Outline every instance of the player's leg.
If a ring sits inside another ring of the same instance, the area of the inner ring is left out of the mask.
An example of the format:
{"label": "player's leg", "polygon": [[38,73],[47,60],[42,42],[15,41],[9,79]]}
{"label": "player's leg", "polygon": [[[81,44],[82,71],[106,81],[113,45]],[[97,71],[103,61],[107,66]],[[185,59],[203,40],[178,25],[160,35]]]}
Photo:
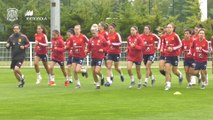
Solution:
{"label": "player's leg", "polygon": [[111,77],[112,69],[112,65],[113,61],[111,60],[107,60],[107,81],[105,85],[106,86],[110,86],[112,83],[112,81],[110,77]]}
{"label": "player's leg", "polygon": [[37,75],[36,84],[39,84],[41,82],[42,78],[40,72],[39,64],[40,58],[39,56],[35,55],[34,58],[34,67]]}
{"label": "player's leg", "polygon": [[169,63],[165,63],[165,67],[166,77],[166,83],[165,90],[170,90],[171,86],[171,75],[172,65]]}
{"label": "player's leg", "polygon": [[72,57],[68,57],[67,62],[67,72],[69,83],[72,83]]}
{"label": "player's leg", "polygon": [[120,78],[123,83],[124,81],[124,77],[120,67],[119,66],[119,60],[118,62],[114,62],[114,66],[116,71],[120,74]]}
{"label": "player's leg", "polygon": [[[152,76],[151,67],[152,63],[153,62],[149,60],[147,61],[145,67],[146,65],[146,76],[145,81],[143,85],[146,87],[147,87],[148,83],[149,76]],[[154,80],[154,76],[152,78],[152,80]]]}
{"label": "player's leg", "polygon": [[165,76],[166,74],[165,69],[164,71],[165,65],[165,60],[161,59],[159,61],[159,70],[162,75]]}
{"label": "player's leg", "polygon": [[188,84],[187,88],[191,88],[192,86],[191,81],[190,68],[189,66],[184,65],[185,76],[187,80]]}
{"label": "player's leg", "polygon": [[21,71],[20,69],[23,62],[22,60],[18,61],[14,61],[13,65],[13,69],[15,77],[16,77],[19,82],[19,83],[18,87],[21,88],[23,87],[25,83],[24,76]]}
{"label": "player's leg", "polygon": [[60,68],[64,76],[65,80],[64,86],[65,85],[67,88],[69,86],[69,82],[68,78],[65,67],[64,62],[60,62],[60,64],[59,62]]}
{"label": "player's leg", "polygon": [[82,67],[82,65],[80,64],[76,64],[75,66],[74,64],[75,68],[73,66],[74,69],[74,76],[77,83],[76,84],[76,88],[80,88],[81,86],[81,85],[80,81],[78,77],[78,73],[82,73],[81,69]]}
{"label": "player's leg", "polygon": [[48,84],[51,86],[55,86],[56,84],[55,85],[55,80],[54,67],[56,63],[55,61],[51,61],[50,64],[49,68],[51,77],[49,78],[51,78]]}
{"label": "player's leg", "polygon": [[132,63],[132,61],[128,61],[127,64],[127,69],[129,77],[130,77],[130,82],[131,80],[129,88],[132,88],[135,84],[134,76],[132,72],[133,61]]}
{"label": "player's leg", "polygon": [[47,61],[44,61],[42,62],[45,69],[48,75],[49,79],[50,82],[51,76],[49,66]]}
{"label": "player's leg", "polygon": [[172,66],[172,71],[177,77],[178,75],[179,80],[179,84],[182,84],[183,79],[183,75],[182,74],[178,68],[178,66]]}
{"label": "player's leg", "polygon": [[136,69],[137,77],[139,81],[138,83],[138,87],[136,88],[141,89],[142,85],[142,81],[141,72],[140,68],[141,70],[141,62],[137,62],[136,65]]}
{"label": "player's leg", "polygon": [[103,79],[103,75],[101,73],[101,66],[100,65],[96,65],[94,69],[95,77],[94,75],[95,78],[94,79],[96,83],[96,89],[100,89],[100,84],[98,79],[98,75],[101,79]]}

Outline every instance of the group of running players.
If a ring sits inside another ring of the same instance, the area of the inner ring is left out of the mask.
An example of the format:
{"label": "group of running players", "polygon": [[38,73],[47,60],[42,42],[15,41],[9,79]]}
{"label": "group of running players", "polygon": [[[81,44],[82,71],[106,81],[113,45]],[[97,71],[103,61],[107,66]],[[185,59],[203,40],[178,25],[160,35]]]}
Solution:
{"label": "group of running players", "polygon": [[[91,60],[92,75],[95,83],[96,89],[100,89],[100,86],[104,85],[108,87],[112,85],[114,79],[112,70],[113,62],[114,64],[114,69],[119,73],[121,81],[124,82],[124,76],[120,67],[119,66],[119,62],[121,51],[122,40],[120,34],[116,30],[116,24],[107,24],[103,21],[98,24],[93,24],[90,30],[92,34],[91,38],[89,39],[83,34],[81,32],[81,25],[76,25],[72,28],[68,29],[66,33],[67,37],[66,42],[64,42],[63,38],[58,30],[52,30],[51,50],[51,61],[48,65],[48,40],[46,34],[46,29],[41,25],[37,25],[37,33],[35,34],[34,61],[34,65],[37,76],[36,84],[40,84],[42,79],[39,67],[39,61],[41,60],[49,77],[48,86],[56,86],[54,71],[54,65],[59,64],[65,80],[64,85],[67,86],[73,82],[71,72],[76,82],[76,88],[80,88],[81,84],[78,75],[80,73],[87,78],[88,76],[87,69],[81,65],[88,54],[91,54],[92,62]],[[180,85],[183,81],[183,75],[178,68],[179,55],[184,54],[184,67],[188,84],[187,88],[191,88],[196,82],[196,76],[198,79],[198,84],[202,83],[201,89],[205,89],[208,84],[207,64],[208,58],[208,53],[211,51],[208,45],[208,42],[205,37],[205,31],[201,25],[196,26],[193,32],[189,29],[184,30],[184,38],[182,41],[175,32],[175,25],[171,23],[162,29],[159,35],[153,34],[149,25],[144,26],[144,32],[140,34],[137,26],[132,26],[130,29],[130,34],[127,39],[127,47],[125,52],[127,53],[127,68],[130,79],[130,89],[136,85],[132,69],[134,63],[135,65],[138,81],[137,89],[141,89],[142,86],[147,87],[148,85],[149,77],[151,80],[151,86],[153,86],[155,82],[154,74],[151,70],[151,66],[156,57],[156,51],[160,51],[159,66],[159,71],[165,78],[166,83],[165,90],[171,90],[171,71],[179,78]],[[14,33],[10,36],[6,45],[8,49],[12,46],[12,57],[11,70],[12,68],[19,83],[18,87],[23,87],[25,83],[24,76],[21,72],[20,69],[25,57],[25,50],[29,45],[29,40],[24,34],[20,33],[20,26],[16,24],[13,27]],[[146,69],[145,81],[142,84],[141,70],[140,72],[142,59]],[[104,77],[101,71],[101,67],[104,60],[107,69],[106,82],[104,81]],[[67,66],[67,72],[64,63],[65,59],[64,52],[68,51]],[[213,47],[213,41],[212,43],[212,49]]]}

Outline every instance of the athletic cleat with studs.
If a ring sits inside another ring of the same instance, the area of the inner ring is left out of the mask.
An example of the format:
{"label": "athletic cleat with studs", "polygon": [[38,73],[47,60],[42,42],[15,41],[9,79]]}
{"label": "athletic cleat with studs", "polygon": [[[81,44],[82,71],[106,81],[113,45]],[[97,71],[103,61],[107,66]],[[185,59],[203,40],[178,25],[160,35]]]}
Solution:
{"label": "athletic cleat with studs", "polygon": [[96,86],[96,89],[100,89],[100,86]]}
{"label": "athletic cleat with studs", "polygon": [[23,74],[20,81],[19,82],[18,88],[19,86],[19,88],[23,88],[25,84],[24,75]]}
{"label": "athletic cleat with studs", "polygon": [[147,87],[148,83],[146,82],[144,82],[143,86],[146,87]]}
{"label": "athletic cleat with studs", "polygon": [[124,76],[122,75],[120,76],[121,82],[124,82]]}
{"label": "athletic cleat with studs", "polygon": [[64,84],[65,87],[68,87],[69,85],[69,81],[67,79]]}
{"label": "athletic cleat with studs", "polygon": [[104,78],[105,77],[101,78],[101,86],[105,85],[104,84]]}
{"label": "athletic cleat with studs", "polygon": [[153,87],[155,82],[155,79],[152,79],[151,82],[151,87]]}
{"label": "athletic cleat with studs", "polygon": [[77,84],[76,87],[76,89],[80,89],[81,87],[81,85]]}
{"label": "athletic cleat with studs", "polygon": [[137,89],[141,89],[142,88],[142,84],[138,84]]}
{"label": "athletic cleat with studs", "polygon": [[179,84],[181,85],[183,81],[183,76],[181,74],[179,77]]}
{"label": "athletic cleat with studs", "polygon": [[37,85],[41,83],[42,77],[40,76],[38,77],[37,78],[36,83]]}
{"label": "athletic cleat with studs", "polygon": [[105,85],[106,87],[110,87],[111,84],[108,82],[106,82]]}
{"label": "athletic cleat with studs", "polygon": [[187,87],[188,89],[192,88],[192,85],[190,83]]}
{"label": "athletic cleat with studs", "polygon": [[205,89],[205,85],[202,85],[201,88],[203,91]]}
{"label": "athletic cleat with studs", "polygon": [[131,89],[132,88],[135,86],[135,81],[131,81],[129,88]]}
{"label": "athletic cleat with studs", "polygon": [[51,86],[56,86],[56,83],[53,81],[49,81],[48,85]]}
{"label": "athletic cleat with studs", "polygon": [[165,91],[168,91],[172,88],[166,85],[165,87]]}

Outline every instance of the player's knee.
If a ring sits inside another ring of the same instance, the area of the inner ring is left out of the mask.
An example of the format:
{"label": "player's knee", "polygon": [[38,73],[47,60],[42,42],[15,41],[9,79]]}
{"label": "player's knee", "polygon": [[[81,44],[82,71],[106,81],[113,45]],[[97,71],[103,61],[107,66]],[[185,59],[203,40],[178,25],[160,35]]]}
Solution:
{"label": "player's knee", "polygon": [[18,72],[20,68],[17,66],[15,66],[14,69],[15,72]]}
{"label": "player's knee", "polygon": [[94,69],[95,74],[98,74],[100,71],[96,69],[95,71]]}

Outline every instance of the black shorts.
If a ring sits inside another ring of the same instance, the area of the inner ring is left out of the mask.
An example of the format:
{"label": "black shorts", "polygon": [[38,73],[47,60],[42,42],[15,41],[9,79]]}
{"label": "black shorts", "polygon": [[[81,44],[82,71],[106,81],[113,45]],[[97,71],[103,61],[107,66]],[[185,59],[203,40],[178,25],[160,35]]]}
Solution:
{"label": "black shorts", "polygon": [[178,64],[179,60],[177,56],[165,56],[166,63],[168,63],[172,65],[173,66],[178,66]]}
{"label": "black shorts", "polygon": [[83,60],[85,59],[81,58],[73,57],[72,62],[73,63],[79,64],[82,65],[83,64]]}
{"label": "black shorts", "polygon": [[107,60],[111,60],[115,62],[119,62],[120,56],[120,54],[108,54],[107,56]]}
{"label": "black shorts", "polygon": [[139,66],[141,65],[141,62],[137,62],[129,60],[127,61],[130,61],[136,65]]}
{"label": "black shorts", "polygon": [[48,58],[48,55],[46,54],[39,54],[35,53],[35,56],[38,56],[43,62],[47,62]]}
{"label": "black shorts", "polygon": [[56,60],[52,59],[53,62],[58,63],[62,68],[64,66],[64,62],[60,62]]}
{"label": "black shorts", "polygon": [[165,60],[165,56],[160,56],[159,60]]}
{"label": "black shorts", "polygon": [[155,59],[156,55],[154,54],[150,54],[148,55],[143,55],[143,59],[145,66],[149,60],[150,61],[153,63]]}
{"label": "black shorts", "polygon": [[195,70],[206,70],[207,66],[207,62],[195,62]]}
{"label": "black shorts", "polygon": [[20,68],[21,68],[22,65],[24,60],[12,60],[11,63],[10,67],[11,69],[15,69],[15,65],[16,66]]}
{"label": "black shorts", "polygon": [[187,66],[193,68],[195,67],[194,60],[192,59],[184,59],[184,66]]}
{"label": "black shorts", "polygon": [[91,64],[91,66],[100,66],[100,68],[102,64],[102,60],[94,59],[92,59]]}
{"label": "black shorts", "polygon": [[73,57],[68,57],[67,60],[67,65],[71,65],[73,63],[72,60],[73,62]]}

